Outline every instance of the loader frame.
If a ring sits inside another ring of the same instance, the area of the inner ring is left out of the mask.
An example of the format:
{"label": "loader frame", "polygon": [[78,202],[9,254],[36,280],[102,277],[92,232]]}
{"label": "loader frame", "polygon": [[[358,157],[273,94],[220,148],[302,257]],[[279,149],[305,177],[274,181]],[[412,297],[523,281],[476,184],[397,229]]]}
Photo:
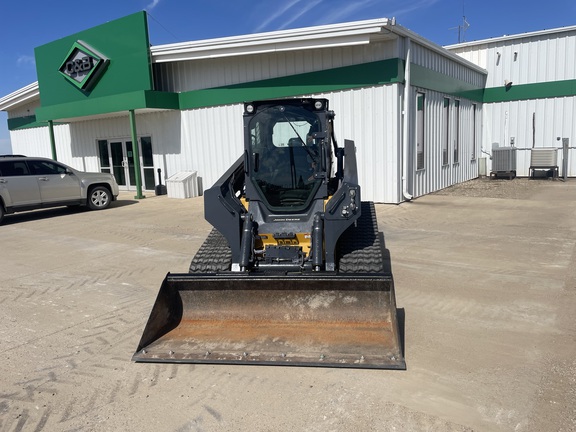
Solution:
{"label": "loader frame", "polygon": [[[326,99],[304,98],[245,103],[244,110],[244,153],[204,195],[205,217],[214,227],[192,260],[187,274],[168,274],[161,287],[133,359],[138,362],[211,363],[387,369],[406,369],[389,255],[378,227],[374,203],[361,201],[354,141],[347,140],[339,148],[334,135],[333,114]],[[263,165],[268,159],[275,162],[279,169],[266,172]]]}
{"label": "loader frame", "polygon": [[[361,199],[357,173],[356,150],[353,140],[345,140],[344,147],[338,147],[333,130],[334,113],[328,109],[328,101],[324,99],[289,99],[246,103],[244,115],[244,153],[214,185],[204,193],[205,217],[227,240],[232,254],[231,271],[279,271],[292,270],[337,271],[336,246],[339,238],[361,215],[360,205]],[[251,143],[252,137],[250,125],[256,115],[275,106],[306,107],[318,120],[318,130],[313,137],[321,155],[321,167],[313,174],[317,184],[314,194],[305,208],[273,208],[263,197],[254,179],[257,163]],[[310,233],[312,254],[305,262],[297,265],[284,262],[266,265],[262,260],[257,260],[253,253],[254,236],[266,228],[275,232],[291,233],[300,232]],[[250,205],[247,209],[240,199],[242,195]],[[333,167],[333,154],[336,159],[336,167]]]}

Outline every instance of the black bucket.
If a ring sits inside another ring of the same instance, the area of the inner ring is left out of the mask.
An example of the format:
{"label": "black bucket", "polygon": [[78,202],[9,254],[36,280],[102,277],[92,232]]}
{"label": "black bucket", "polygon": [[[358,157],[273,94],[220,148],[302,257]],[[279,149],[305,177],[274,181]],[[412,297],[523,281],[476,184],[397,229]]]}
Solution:
{"label": "black bucket", "polygon": [[138,362],[258,364],[388,369],[406,369],[401,347],[392,278],[384,275],[258,276],[231,272],[223,275],[183,274],[168,274],[162,285],[137,349],[132,359]]}

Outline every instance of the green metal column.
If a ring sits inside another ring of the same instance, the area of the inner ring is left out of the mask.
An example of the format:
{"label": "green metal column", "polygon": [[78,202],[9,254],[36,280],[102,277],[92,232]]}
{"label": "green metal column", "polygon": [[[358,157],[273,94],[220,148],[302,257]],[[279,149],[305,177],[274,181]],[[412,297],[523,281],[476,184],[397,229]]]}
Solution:
{"label": "green metal column", "polygon": [[50,143],[51,147],[52,157],[53,160],[57,161],[57,156],[55,140],[53,123],[52,119],[48,121],[49,131]]}
{"label": "green metal column", "polygon": [[131,131],[132,145],[134,156],[134,166],[135,174],[136,190],[137,188],[135,199],[141,199],[145,198],[142,192],[141,170],[139,150],[135,114],[135,110],[129,110]]}

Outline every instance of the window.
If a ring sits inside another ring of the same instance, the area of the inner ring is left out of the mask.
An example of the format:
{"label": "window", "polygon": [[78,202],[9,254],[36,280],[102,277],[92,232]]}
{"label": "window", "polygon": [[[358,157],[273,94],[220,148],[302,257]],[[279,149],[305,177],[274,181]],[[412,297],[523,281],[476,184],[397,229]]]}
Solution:
{"label": "window", "polygon": [[65,167],[53,162],[37,160],[29,160],[29,164],[34,175],[52,175],[65,174],[69,171]]}
{"label": "window", "polygon": [[454,148],[453,163],[455,164],[459,162],[459,158],[460,136],[460,101],[456,99],[454,104],[455,110],[455,127]]}
{"label": "window", "polygon": [[424,169],[425,143],[425,132],[424,128],[425,124],[424,117],[425,119],[425,95],[422,93],[417,93],[417,106],[416,127],[417,131],[416,136],[416,169],[420,170]]}
{"label": "window", "polygon": [[25,161],[2,161],[0,164],[0,176],[6,177],[15,176],[19,176],[30,175],[27,165]]}
{"label": "window", "polygon": [[152,146],[151,137],[147,136],[140,139],[141,147],[142,168],[144,173],[144,181],[145,189],[150,190],[154,190],[155,186],[155,177],[154,172],[153,153]]}
{"label": "window", "polygon": [[251,181],[270,208],[291,211],[301,210],[307,206],[322,183],[322,177],[315,175],[324,168],[318,141],[313,137],[313,133],[319,131],[320,120],[315,113],[303,107],[288,105],[284,106],[272,105],[267,109],[261,111],[250,119],[249,130],[251,141],[249,169]]}
{"label": "window", "polygon": [[311,130],[311,124],[307,121],[296,121],[292,122],[279,122],[274,125],[272,135],[272,144],[277,147],[297,146],[301,146],[304,144],[300,140],[308,136]]}
{"label": "window", "polygon": [[99,157],[101,168],[101,172],[111,173],[110,160],[109,153],[109,149],[107,140],[98,140]]}
{"label": "window", "polygon": [[449,165],[449,151],[450,129],[450,98],[444,98],[443,115],[443,129],[442,152],[442,165]]}

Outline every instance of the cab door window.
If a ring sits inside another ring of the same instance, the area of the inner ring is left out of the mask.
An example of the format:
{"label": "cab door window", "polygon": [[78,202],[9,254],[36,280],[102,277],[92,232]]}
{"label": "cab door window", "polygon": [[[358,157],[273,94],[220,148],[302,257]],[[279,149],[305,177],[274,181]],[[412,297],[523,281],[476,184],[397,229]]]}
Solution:
{"label": "cab door window", "polygon": [[318,132],[320,121],[316,114],[302,107],[287,105],[285,106],[272,106],[256,114],[249,122],[251,164],[250,165],[250,179],[269,208],[275,211],[301,211],[309,204],[322,183],[322,179],[315,175],[321,168],[321,155],[319,145],[313,137],[314,132]]}

